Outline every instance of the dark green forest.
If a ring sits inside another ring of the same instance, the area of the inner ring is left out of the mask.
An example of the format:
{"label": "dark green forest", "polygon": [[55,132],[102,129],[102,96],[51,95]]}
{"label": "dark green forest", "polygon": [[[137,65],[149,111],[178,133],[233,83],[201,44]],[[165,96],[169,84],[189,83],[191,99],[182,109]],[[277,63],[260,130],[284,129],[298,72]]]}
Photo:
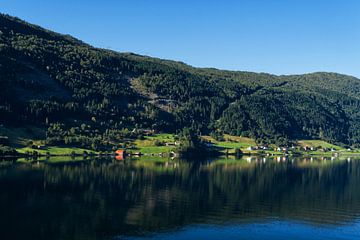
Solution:
{"label": "dark green forest", "polygon": [[154,129],[161,132],[178,132],[186,127],[199,134],[218,134],[224,133],[255,138],[261,142],[271,142],[285,145],[289,140],[302,139],[320,139],[345,145],[359,146],[360,142],[360,80],[354,77],[333,73],[320,72],[302,75],[278,76],[269,74],[199,68],[195,68],[180,62],[159,59],[128,53],[122,53],[93,47],[68,35],[58,34],[7,15],[0,15],[0,123],[3,127],[34,126],[46,129],[46,143],[56,145],[90,146],[95,149],[109,146],[120,139],[138,136],[132,129]]}

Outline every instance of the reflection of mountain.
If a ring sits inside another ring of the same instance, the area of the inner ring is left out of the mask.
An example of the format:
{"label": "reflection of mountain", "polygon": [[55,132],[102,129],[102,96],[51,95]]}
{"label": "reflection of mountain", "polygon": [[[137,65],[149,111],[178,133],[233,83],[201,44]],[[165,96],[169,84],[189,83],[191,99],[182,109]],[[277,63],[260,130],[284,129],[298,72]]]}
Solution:
{"label": "reflection of mountain", "polygon": [[[198,164],[180,162],[175,164],[159,163],[153,165],[136,162],[93,161],[74,164],[40,165],[26,164],[0,167],[0,208],[1,214],[0,219],[2,239],[26,238],[43,239],[97,239],[113,235],[142,233],[169,229],[194,223],[211,223],[220,224],[224,222],[239,223],[243,222],[262,221],[268,217],[277,217],[317,224],[345,224],[352,221],[360,215],[360,162],[352,161],[324,162],[324,167],[317,161],[315,167],[303,167],[305,160],[280,162],[269,160],[265,162],[253,160],[249,163],[247,160],[233,161],[223,160]],[[302,167],[297,167],[300,162]]]}

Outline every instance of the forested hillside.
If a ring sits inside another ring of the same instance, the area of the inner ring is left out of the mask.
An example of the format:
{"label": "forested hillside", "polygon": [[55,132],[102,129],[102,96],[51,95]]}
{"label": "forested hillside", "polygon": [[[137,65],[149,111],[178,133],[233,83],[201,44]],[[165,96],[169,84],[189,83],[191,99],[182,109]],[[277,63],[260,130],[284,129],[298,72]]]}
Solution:
{"label": "forested hillside", "polygon": [[187,126],[201,134],[216,134],[223,133],[252,137],[262,141],[284,144],[290,139],[320,138],[332,142],[354,145],[360,145],[360,80],[354,77],[333,73],[318,73],[289,76],[278,76],[261,73],[241,72],[196,68],[177,62],[95,48],[69,36],[55,33],[7,15],[0,15],[0,122],[4,129],[19,126],[34,126],[45,129],[48,144],[70,144],[100,148],[136,133],[133,129],[153,129],[164,132],[174,132]]}

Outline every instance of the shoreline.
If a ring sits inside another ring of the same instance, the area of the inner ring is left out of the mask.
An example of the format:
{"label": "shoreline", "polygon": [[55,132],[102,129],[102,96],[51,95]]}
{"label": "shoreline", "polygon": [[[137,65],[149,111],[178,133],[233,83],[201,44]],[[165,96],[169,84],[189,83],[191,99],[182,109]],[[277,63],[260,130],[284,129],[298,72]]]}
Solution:
{"label": "shoreline", "polygon": [[[276,154],[270,153],[244,152],[239,156],[249,156],[272,157],[278,157],[276,156],[283,157],[315,157],[319,156],[334,157],[360,156],[360,152],[339,152],[323,153],[319,153],[299,152],[295,154],[288,153]],[[39,153],[35,154],[30,154],[20,153],[16,155],[0,155],[0,158],[6,159],[15,158],[23,158],[46,157],[94,157],[92,156],[101,157],[114,157],[118,156],[114,153],[100,153],[91,152],[84,154],[78,154],[80,153],[70,154],[66,153],[62,154],[56,154],[52,153],[48,154],[43,154]],[[129,153],[124,157],[140,157],[145,156],[143,157],[149,156],[149,157],[153,156],[162,157],[177,157],[180,155],[176,152],[170,152],[172,153],[166,152],[162,153],[157,152],[151,153],[144,153],[139,152],[135,153]],[[236,156],[236,153],[224,153],[219,151],[214,154],[209,155],[224,156]]]}

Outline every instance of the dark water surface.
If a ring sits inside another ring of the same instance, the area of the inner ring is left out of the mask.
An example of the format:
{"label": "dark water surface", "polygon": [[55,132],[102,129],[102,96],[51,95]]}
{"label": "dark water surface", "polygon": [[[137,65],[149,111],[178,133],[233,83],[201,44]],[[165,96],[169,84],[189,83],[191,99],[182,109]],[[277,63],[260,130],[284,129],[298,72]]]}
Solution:
{"label": "dark water surface", "polygon": [[318,159],[244,159],[238,160],[224,159],[192,163],[187,161],[145,158],[141,160],[116,161],[111,159],[98,159],[64,163],[57,160],[42,162],[0,162],[0,239],[143,239],[279,239],[360,239],[360,160]]}

